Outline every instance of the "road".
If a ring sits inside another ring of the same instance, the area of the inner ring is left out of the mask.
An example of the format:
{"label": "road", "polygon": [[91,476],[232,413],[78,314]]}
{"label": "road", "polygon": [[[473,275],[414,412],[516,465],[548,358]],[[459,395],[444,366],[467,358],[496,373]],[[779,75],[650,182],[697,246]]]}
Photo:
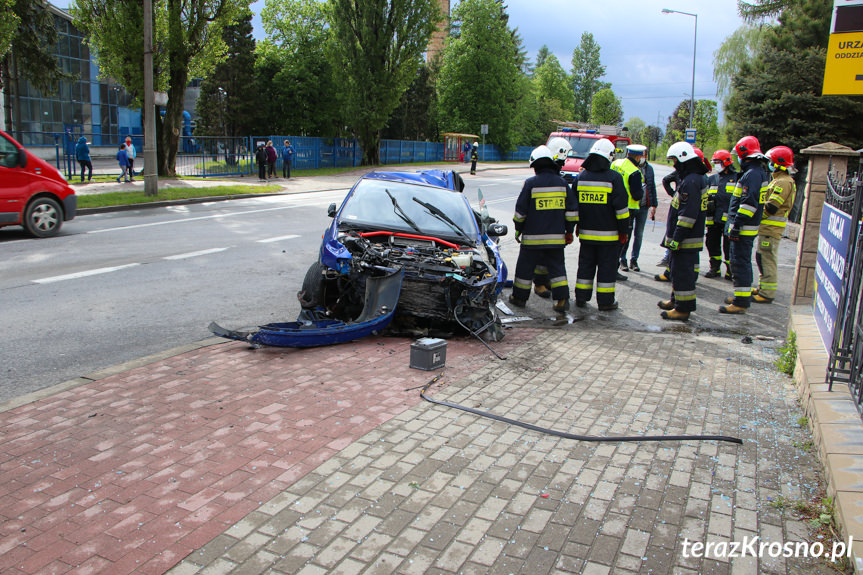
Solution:
{"label": "road", "polygon": [[[295,297],[309,264],[316,258],[322,232],[330,221],[325,212],[329,203],[342,201],[347,189],[91,215],[67,222],[58,237],[42,240],[27,239],[17,227],[0,229],[0,294],[3,310],[0,328],[5,340],[0,350],[0,402],[98,370],[209,337],[208,324],[212,319],[229,328],[242,329],[269,322],[294,320],[300,308]],[[527,169],[472,178],[469,189],[471,203],[476,205],[476,187],[482,187],[492,214],[507,222]]]}

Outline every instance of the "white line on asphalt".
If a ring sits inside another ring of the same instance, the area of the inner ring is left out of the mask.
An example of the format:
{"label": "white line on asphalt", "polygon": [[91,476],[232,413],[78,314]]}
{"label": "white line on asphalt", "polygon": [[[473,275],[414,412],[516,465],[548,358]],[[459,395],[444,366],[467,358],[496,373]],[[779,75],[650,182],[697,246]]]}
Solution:
{"label": "white line on asphalt", "polygon": [[211,215],[191,218],[186,218],[175,220],[171,220],[141,224],[94,230],[87,232],[89,234],[149,227],[182,223],[212,219],[224,218],[251,214],[265,212],[289,209],[297,207],[296,205],[284,206],[254,210]]}
{"label": "white line on asphalt", "polygon": [[108,273],[136,266],[141,264],[135,263],[125,265],[103,268],[94,269],[70,274],[34,280],[33,281],[34,283],[43,284],[51,283],[85,277]]}
{"label": "white line on asphalt", "polygon": [[207,255],[224,251],[228,249],[226,246],[222,248],[215,248],[180,254],[169,256],[164,257],[163,259],[168,260],[178,260]]}
{"label": "white line on asphalt", "polygon": [[265,239],[257,240],[258,243],[269,243],[292,239],[300,237],[299,235],[286,235],[284,236],[276,237]]}

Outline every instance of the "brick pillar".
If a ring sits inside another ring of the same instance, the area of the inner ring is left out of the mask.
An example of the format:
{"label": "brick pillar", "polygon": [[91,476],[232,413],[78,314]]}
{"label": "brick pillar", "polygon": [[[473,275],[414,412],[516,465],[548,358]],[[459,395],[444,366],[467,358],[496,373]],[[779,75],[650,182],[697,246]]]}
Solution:
{"label": "brick pillar", "polygon": [[827,184],[828,169],[835,174],[845,174],[849,158],[859,158],[859,154],[850,148],[836,143],[824,143],[804,149],[800,152],[808,157],[808,172],[805,187],[805,196],[803,204],[799,237],[797,243],[797,252],[796,265],[792,287],[792,305],[812,305],[814,292],[816,260],[821,218]]}

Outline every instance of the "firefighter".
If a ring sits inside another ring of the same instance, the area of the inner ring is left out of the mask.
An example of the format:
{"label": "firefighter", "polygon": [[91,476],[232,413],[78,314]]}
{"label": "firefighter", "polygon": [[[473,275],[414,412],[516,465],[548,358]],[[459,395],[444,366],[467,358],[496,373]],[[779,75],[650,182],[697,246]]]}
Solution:
{"label": "firefighter", "polygon": [[[534,271],[534,293],[538,296],[547,299],[551,297],[551,287],[549,279],[548,270],[545,265],[537,265]],[[556,164],[562,169],[568,156],[572,149],[571,144],[565,138],[557,137],[552,139],[547,143],[547,147],[551,150]]]}
{"label": "firefighter", "polygon": [[476,173],[476,167],[478,159],[478,142],[474,140],[471,150],[470,155],[471,165],[470,174],[475,175]]}
{"label": "firefighter", "polygon": [[565,312],[569,307],[568,287],[564,257],[564,248],[573,241],[573,232],[577,216],[574,196],[571,188],[560,175],[560,169],[555,160],[555,154],[546,146],[538,146],[530,155],[529,165],[534,169],[536,175],[526,180],[517,200],[513,219],[516,239],[521,245],[516,266],[510,303],[518,307],[524,307],[530,294],[531,284],[536,266],[543,265],[547,268],[554,312]]}
{"label": "firefighter", "polygon": [[785,146],[777,146],[765,153],[769,161],[768,167],[772,173],[772,179],[767,190],[767,200],[764,206],[765,213],[758,230],[758,244],[756,254],[756,261],[760,273],[759,286],[752,299],[755,303],[772,303],[776,293],[778,276],[777,271],[777,261],[779,244],[787,221],[787,216],[794,203],[796,191],[796,185],[789,171],[793,166],[793,151]]}
{"label": "firefighter", "polygon": [[576,305],[583,308],[592,296],[594,276],[597,282],[596,287],[598,310],[609,311],[619,308],[615,296],[615,286],[620,248],[628,240],[629,218],[628,196],[622,175],[610,167],[615,155],[615,145],[605,138],[594,143],[579,175],[573,186],[577,205],[578,236],[580,242],[579,259],[575,292]]}
{"label": "firefighter", "polygon": [[[626,149],[626,157],[612,162],[611,168],[622,175],[628,198],[629,220],[629,226],[626,237],[631,238],[635,220],[639,210],[643,192],[642,176],[639,166],[646,152],[646,146],[634,144],[629,144]],[[619,253],[619,268],[623,271],[629,271],[626,258],[626,254],[629,247],[629,240],[621,246]],[[617,272],[616,277],[618,281],[627,281],[628,277]]]}
{"label": "firefighter", "polygon": [[743,136],[735,146],[734,151],[738,158],[742,172],[735,186],[727,215],[726,233],[731,241],[731,262],[734,290],[734,295],[725,299],[725,305],[719,307],[720,313],[733,314],[743,314],[750,307],[751,301],[753,276],[751,259],[753,243],[758,233],[763,211],[763,203],[766,198],[768,179],[763,163],[766,158],[761,151],[759,141],[753,136]]}
{"label": "firefighter", "polygon": [[704,241],[704,228],[706,211],[702,209],[703,200],[707,190],[707,185],[704,175],[708,172],[708,168],[691,144],[684,142],[676,142],[669,147],[667,155],[674,165],[675,170],[679,177],[677,189],[670,206],[667,221],[666,235],[662,243],[669,251],[669,270],[672,287],[671,299],[657,303],[662,310],[661,317],[667,320],[686,321],[696,308],[696,283],[699,258]]}
{"label": "firefighter", "polygon": [[733,161],[728,150],[720,149],[713,154],[712,159],[716,172],[709,177],[706,224],[707,228],[706,237],[706,245],[710,259],[710,270],[705,274],[705,278],[715,278],[721,276],[721,266],[724,261],[726,268],[725,279],[732,279],[730,259],[730,239],[723,233],[733,188],[738,178],[738,174],[733,168]]}

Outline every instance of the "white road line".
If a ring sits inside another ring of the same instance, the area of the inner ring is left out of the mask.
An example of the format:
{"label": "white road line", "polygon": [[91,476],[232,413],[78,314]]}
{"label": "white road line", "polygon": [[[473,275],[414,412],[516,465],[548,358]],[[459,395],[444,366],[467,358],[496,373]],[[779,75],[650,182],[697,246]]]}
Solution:
{"label": "white road line", "polygon": [[292,239],[300,237],[299,235],[286,235],[284,236],[276,237],[265,239],[257,240],[258,243],[269,243]]}
{"label": "white road line", "polygon": [[215,248],[180,254],[169,256],[164,257],[163,259],[168,260],[178,260],[207,255],[224,251],[230,248],[226,247],[221,248]]}
{"label": "white road line", "polygon": [[150,227],[182,223],[212,219],[225,218],[236,216],[240,216],[257,213],[297,208],[296,204],[289,206],[284,206],[238,212],[228,213],[197,217],[148,223],[94,230],[87,232],[89,234],[108,232],[115,231]]}
{"label": "white road line", "polygon": [[124,265],[104,268],[93,269],[65,275],[57,276],[35,280],[33,280],[34,283],[45,284],[85,277],[108,273],[140,265],[138,262]]}

